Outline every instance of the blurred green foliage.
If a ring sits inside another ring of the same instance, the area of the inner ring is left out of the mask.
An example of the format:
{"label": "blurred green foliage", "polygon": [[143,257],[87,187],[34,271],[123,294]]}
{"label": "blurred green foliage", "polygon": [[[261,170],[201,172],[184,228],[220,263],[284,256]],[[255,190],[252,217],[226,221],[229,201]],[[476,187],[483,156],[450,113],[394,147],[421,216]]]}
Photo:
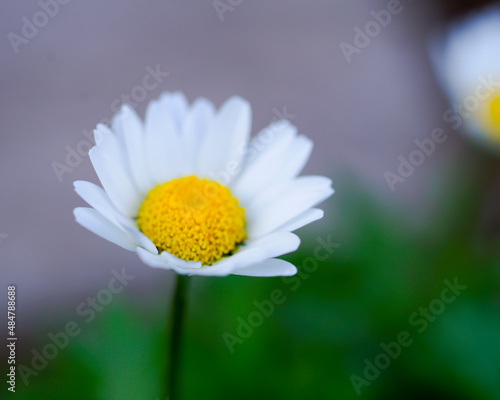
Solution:
{"label": "blurred green foliage", "polygon": [[[184,341],[181,389],[184,399],[431,399],[500,399],[500,339],[499,250],[497,238],[484,236],[480,222],[484,197],[494,170],[489,161],[473,160],[454,170],[453,176],[439,177],[429,184],[440,188],[440,200],[430,220],[415,226],[401,210],[388,209],[351,183],[338,186],[332,201],[340,215],[334,227],[325,227],[317,238],[319,223],[300,232],[302,243],[300,250],[286,257],[303,271],[294,279],[236,277],[216,278],[190,277],[190,302]],[[160,400],[165,367],[166,351],[166,294],[148,305],[125,294],[115,301],[25,388],[18,376],[17,399],[143,399]],[[366,360],[372,363],[383,351],[381,345],[396,341],[399,333],[407,331],[413,342],[404,348],[374,380],[362,386],[358,397],[351,379],[353,374],[365,379]],[[228,333],[237,337],[239,324],[257,310],[255,303],[268,300],[275,289],[281,290],[284,298],[250,335],[235,342],[231,353],[224,336]],[[411,316],[441,296],[445,279],[468,287],[419,332],[420,327],[410,322]],[[329,240],[341,245],[311,272],[311,259],[318,244],[318,237]]]}

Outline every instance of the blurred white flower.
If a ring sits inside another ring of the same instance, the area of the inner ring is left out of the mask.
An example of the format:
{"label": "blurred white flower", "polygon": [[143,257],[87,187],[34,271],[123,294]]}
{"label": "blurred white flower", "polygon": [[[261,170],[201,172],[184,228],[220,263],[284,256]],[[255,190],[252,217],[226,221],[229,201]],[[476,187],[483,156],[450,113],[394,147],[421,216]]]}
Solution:
{"label": "blurred white flower", "polygon": [[303,135],[298,135],[295,127],[287,121],[276,121],[250,141],[251,111],[249,104],[240,97],[232,97],[217,111],[208,99],[199,98],[190,107],[182,93],[166,93],[149,105],[144,123],[129,106],[125,105],[112,121],[112,130],[100,124],[95,131],[96,144],[88,154],[103,187],[84,181],[75,182],[76,192],[93,208],[76,208],[74,212],[77,222],[94,233],[128,250],[137,252],[142,261],[150,266],[171,269],[180,274],[269,276],[294,275],[297,271],[294,265],[275,257],[297,250],[300,239],[291,232],[323,216],[323,211],[313,207],[333,194],[330,179],[320,176],[297,177],[309,158],[313,143]]}
{"label": "blurred white flower", "polygon": [[451,107],[444,115],[445,121],[451,124],[453,129],[462,129],[475,139],[488,146],[500,151],[500,8],[494,7],[468,16],[462,20],[457,22],[431,42],[431,57],[438,79],[449,99]]}

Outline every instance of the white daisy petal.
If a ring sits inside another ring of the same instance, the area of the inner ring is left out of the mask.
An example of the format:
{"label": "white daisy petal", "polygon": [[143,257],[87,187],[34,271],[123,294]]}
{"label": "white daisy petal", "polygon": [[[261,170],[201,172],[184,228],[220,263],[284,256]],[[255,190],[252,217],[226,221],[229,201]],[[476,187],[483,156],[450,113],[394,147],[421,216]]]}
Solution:
{"label": "white daisy petal", "polygon": [[259,133],[249,144],[247,157],[245,162],[244,169],[232,186],[233,193],[242,200],[242,203],[246,206],[252,197],[266,187],[285,162],[288,155],[286,151],[292,143],[297,133],[296,127],[295,127],[287,121],[278,121],[268,127]]}
{"label": "white daisy petal", "polygon": [[252,264],[258,263],[267,258],[265,248],[249,248],[241,249],[235,253],[235,254],[225,258],[210,266],[205,267],[196,272],[197,275],[215,276],[213,275],[222,276],[232,274],[236,269],[245,267]]}
{"label": "white daisy petal", "polygon": [[172,95],[166,95],[161,97],[159,101],[154,101],[150,103],[146,112],[145,125],[146,136],[145,141],[149,171],[155,182],[160,184],[170,180],[180,175],[185,155],[183,149],[180,136],[181,122],[174,110],[184,110],[183,101],[176,96]]}
{"label": "white daisy petal", "polygon": [[115,225],[123,229],[135,243],[156,254],[157,250],[153,243],[145,235],[140,232],[132,220],[120,214],[115,208],[110,201],[109,198],[102,188],[92,183],[83,181],[75,181],[74,184],[76,192],[90,205],[103,216],[113,223]]}
{"label": "white daisy petal", "polygon": [[250,248],[242,247],[232,255],[222,259],[210,266],[207,266],[201,269],[196,273],[199,275],[206,275],[211,276],[215,275],[222,276],[230,274],[236,269],[252,264],[257,263],[267,258],[265,249],[254,247]]}
{"label": "white daisy petal", "polygon": [[311,154],[313,147],[313,143],[310,139],[303,135],[299,135],[292,142],[287,150],[287,157],[283,165],[279,168],[278,172],[279,178],[275,175],[274,179],[280,179],[284,181],[297,177],[305,166]]}
{"label": "white daisy petal", "polygon": [[171,258],[161,255],[154,254],[144,249],[145,248],[137,247],[136,251],[141,260],[145,263],[152,267],[159,268],[167,269],[171,269],[175,271],[180,274],[187,275],[193,274],[196,270],[197,264],[194,264],[194,268],[189,268],[179,267],[176,262],[173,263]]}
{"label": "white daisy petal", "polygon": [[250,204],[246,208],[246,213],[252,221],[265,210],[274,204],[281,201],[285,197],[302,189],[303,194],[310,190],[319,190],[327,193],[331,193],[331,180],[320,176],[304,176],[294,180],[282,182],[269,187],[253,197]]}
{"label": "white daisy petal", "polygon": [[242,98],[235,96],[226,101],[216,115],[210,130],[207,133],[201,149],[199,163],[200,173],[205,176],[218,180],[227,185],[239,172],[241,166],[245,148],[250,133],[251,123],[251,110],[249,104]]}
{"label": "white daisy petal", "polygon": [[282,201],[291,192],[301,192],[305,193],[310,190],[318,190],[328,192],[331,188],[331,180],[321,176],[303,176],[296,179],[285,182],[276,183],[275,185],[267,188],[253,197],[251,202],[246,209],[246,213],[252,220],[256,216],[262,213],[262,211],[276,203]]}
{"label": "white daisy petal", "polygon": [[167,260],[163,258],[156,254],[154,254],[141,247],[137,247],[136,250],[137,254],[142,261],[151,267],[169,269],[174,269],[169,264]]}
{"label": "white daisy petal", "polygon": [[315,208],[311,208],[298,215],[276,229],[276,231],[287,231],[292,232],[310,223],[320,219],[324,216],[324,211],[320,209]]}
{"label": "white daisy petal", "polygon": [[224,258],[210,266],[204,267],[195,274],[200,275],[227,275],[238,269],[247,267],[247,266],[259,263],[269,258],[275,257],[295,251],[300,244],[300,239],[294,234],[290,232],[275,232],[265,237],[250,241],[245,245],[240,247],[232,256]]}
{"label": "white daisy petal", "polygon": [[109,220],[116,224],[119,222],[116,217],[117,211],[115,207],[111,202],[106,192],[100,187],[90,182],[82,181],[74,181],[74,188],[78,195],[92,207]]}
{"label": "white daisy petal", "polygon": [[168,92],[161,95],[159,101],[163,108],[165,112],[170,114],[174,121],[175,126],[178,132],[181,131],[184,119],[188,110],[188,103],[186,98],[183,93],[178,91],[176,92],[168,93]]}
{"label": "white daisy petal", "polygon": [[137,246],[127,234],[126,232],[119,228],[93,208],[76,208],[74,211],[74,215],[77,222],[81,225],[99,236],[128,250],[133,251]]}
{"label": "white daisy petal", "polygon": [[281,166],[277,160],[275,164],[280,168],[275,168],[273,172],[268,171],[266,177],[259,180],[260,188],[256,188],[253,192],[246,195],[240,191],[239,194],[245,198],[242,203],[245,208],[255,209],[259,208],[263,205],[274,201],[290,183],[292,179],[298,175],[307,161],[312,150],[312,141],[302,135],[293,139],[288,145],[287,158],[282,159]]}
{"label": "white daisy petal", "polygon": [[147,166],[144,142],[144,128],[142,122],[136,113],[129,105],[125,104],[120,111],[113,119],[112,124],[113,129],[116,133],[118,138],[124,147],[131,173],[137,188],[144,194],[154,185],[154,181],[150,176]]}
{"label": "white daisy petal", "polygon": [[234,271],[233,274],[237,275],[259,277],[289,276],[295,275],[297,272],[297,268],[292,264],[286,261],[279,259],[269,259],[257,264],[256,264]]}
{"label": "white daisy petal", "polygon": [[299,177],[284,188],[276,199],[263,206],[247,210],[249,220],[247,228],[248,237],[259,237],[270,232],[294,218],[308,209],[318,204],[333,194],[334,192],[331,187],[331,181],[327,178],[317,176]]}
{"label": "white daisy petal", "polygon": [[266,258],[276,257],[296,250],[300,244],[300,240],[298,236],[290,232],[275,232],[257,239],[249,240],[247,245],[241,247],[241,252],[251,249],[264,249],[266,253]]}
{"label": "white daisy petal", "polygon": [[131,221],[124,218],[121,218],[119,222],[120,227],[129,235],[136,244],[150,252],[154,254],[158,254],[158,250],[151,240],[144,235],[136,226],[136,224]]}
{"label": "white daisy petal", "polygon": [[95,170],[104,189],[108,195],[111,201],[119,211],[128,216],[134,216],[142,199],[137,190],[131,178],[128,166],[125,157],[116,137],[108,128],[103,125],[98,125],[96,132],[96,137],[100,135],[99,143],[89,151],[89,156]]}
{"label": "white daisy petal", "polygon": [[198,175],[201,173],[198,160],[200,155],[201,147],[207,133],[211,128],[215,113],[215,109],[212,103],[208,100],[203,98],[198,98],[193,104],[186,116],[182,129],[182,141],[186,156],[186,174],[193,174]]}
{"label": "white daisy petal", "polygon": [[173,265],[179,268],[190,269],[198,269],[202,267],[202,266],[201,262],[195,261],[191,261],[183,260],[173,255],[168,252],[165,251],[161,253],[161,256],[169,262],[169,264]]}

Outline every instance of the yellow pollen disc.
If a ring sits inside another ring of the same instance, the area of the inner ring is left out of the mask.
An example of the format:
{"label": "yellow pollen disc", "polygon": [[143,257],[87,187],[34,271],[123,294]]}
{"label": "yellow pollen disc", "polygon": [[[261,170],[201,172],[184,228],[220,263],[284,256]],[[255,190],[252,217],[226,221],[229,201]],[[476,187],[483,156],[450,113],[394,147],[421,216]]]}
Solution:
{"label": "yellow pollen disc", "polygon": [[490,108],[491,118],[494,124],[499,128],[500,128],[500,96],[496,97],[495,97],[491,103]]}
{"label": "yellow pollen disc", "polygon": [[479,109],[479,122],[482,127],[487,134],[495,141],[500,142],[500,93],[495,93],[490,98],[486,99]]}
{"label": "yellow pollen disc", "polygon": [[159,252],[166,251],[182,259],[190,261],[199,261],[204,265],[210,265],[233,252],[237,246],[246,239],[244,211],[227,188],[215,182],[198,178],[194,176],[189,176],[169,181],[150,190],[140,208],[136,219],[139,228],[154,244],[158,248]]}

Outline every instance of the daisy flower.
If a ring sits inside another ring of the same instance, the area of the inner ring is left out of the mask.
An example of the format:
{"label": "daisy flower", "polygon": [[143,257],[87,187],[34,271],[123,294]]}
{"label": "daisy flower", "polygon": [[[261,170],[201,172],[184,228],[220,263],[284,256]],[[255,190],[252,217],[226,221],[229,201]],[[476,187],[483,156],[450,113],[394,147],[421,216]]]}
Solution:
{"label": "daisy flower", "polygon": [[251,112],[249,104],[241,97],[231,97],[217,111],[209,100],[200,97],[190,106],[182,93],[164,93],[149,105],[143,122],[129,105],[124,105],[113,119],[111,128],[99,124],[94,132],[96,144],[88,153],[102,187],[83,181],[75,181],[75,190],[92,208],[75,208],[74,213],[77,222],[94,233],[128,250],[136,252],[142,261],[150,266],[175,270],[178,274],[223,276],[230,274],[253,276],[285,276],[297,273],[295,266],[276,257],[296,250],[301,242],[292,231],[323,217],[323,211],[314,207],[334,193],[329,179],[321,176],[298,176],[309,158],[313,144],[288,121],[276,121],[250,140]]}
{"label": "daisy flower", "polygon": [[437,76],[452,106],[443,116],[446,122],[450,123],[453,129],[463,128],[474,139],[486,145],[500,150],[500,7],[489,8],[469,16],[453,25],[444,33],[431,42],[431,56]]}

